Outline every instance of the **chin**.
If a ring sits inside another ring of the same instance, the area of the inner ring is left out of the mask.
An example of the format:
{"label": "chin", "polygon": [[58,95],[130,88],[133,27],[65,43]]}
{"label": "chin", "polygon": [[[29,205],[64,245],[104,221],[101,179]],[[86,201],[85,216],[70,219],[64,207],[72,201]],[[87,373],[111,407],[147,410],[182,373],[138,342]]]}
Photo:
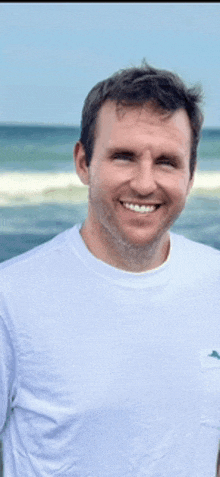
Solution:
{"label": "chin", "polygon": [[168,226],[162,230],[152,231],[148,230],[147,232],[146,228],[127,231],[122,231],[121,229],[121,233],[122,241],[128,245],[136,247],[141,247],[152,246],[162,242],[165,243],[165,242],[169,237],[168,230],[169,232],[169,226]]}
{"label": "chin", "polygon": [[157,241],[157,237],[144,234],[132,233],[134,234],[127,234],[123,236],[122,237],[122,241],[125,245],[136,248],[143,248],[149,245],[151,245]]}

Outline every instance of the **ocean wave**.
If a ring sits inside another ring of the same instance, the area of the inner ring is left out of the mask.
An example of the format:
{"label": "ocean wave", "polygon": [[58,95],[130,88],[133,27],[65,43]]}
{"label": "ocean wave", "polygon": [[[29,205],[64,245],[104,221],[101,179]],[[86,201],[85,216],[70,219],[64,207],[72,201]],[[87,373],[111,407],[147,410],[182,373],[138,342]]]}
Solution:
{"label": "ocean wave", "polygon": [[198,194],[203,193],[211,195],[215,195],[219,196],[220,194],[220,172],[218,171],[200,171],[195,174],[194,184],[192,189],[192,193]]}
{"label": "ocean wave", "polygon": [[40,172],[30,173],[7,172],[0,174],[0,206],[31,205],[45,203],[81,203],[87,201],[88,187],[82,184],[76,173],[52,173],[50,172],[46,173]]}
{"label": "ocean wave", "polygon": [[[88,192],[88,187],[82,184],[76,173],[72,173],[66,172],[62,173],[40,172],[31,173],[9,172],[4,172],[0,174],[0,206],[32,205],[46,203],[80,203],[87,202]],[[210,172],[206,171],[196,172],[193,188],[191,194],[198,195],[220,196],[220,171],[214,171]]]}

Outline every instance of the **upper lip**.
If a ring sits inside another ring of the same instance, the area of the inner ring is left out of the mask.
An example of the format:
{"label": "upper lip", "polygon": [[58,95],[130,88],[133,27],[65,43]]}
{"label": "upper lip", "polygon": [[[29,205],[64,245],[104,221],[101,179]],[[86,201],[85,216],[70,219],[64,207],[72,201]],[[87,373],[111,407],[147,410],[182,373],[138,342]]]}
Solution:
{"label": "upper lip", "polygon": [[140,201],[133,199],[129,199],[127,200],[120,200],[120,202],[124,203],[135,204],[133,205],[144,206],[156,206],[161,205],[161,202],[147,202],[149,201],[141,202]]}

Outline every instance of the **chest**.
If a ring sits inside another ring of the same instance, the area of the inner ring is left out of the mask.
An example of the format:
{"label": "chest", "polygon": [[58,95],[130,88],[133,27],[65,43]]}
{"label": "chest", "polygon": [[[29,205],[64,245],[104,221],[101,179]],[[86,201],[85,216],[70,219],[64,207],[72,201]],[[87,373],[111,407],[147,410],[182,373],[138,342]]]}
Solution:
{"label": "chest", "polygon": [[[192,300],[190,294],[183,302],[166,298],[146,296],[142,293],[134,299],[130,300],[128,295],[118,296],[113,300],[108,299],[103,302],[96,296],[89,296],[83,301],[69,296],[62,302],[56,298],[32,311],[30,326],[21,335],[21,355],[22,377],[24,387],[31,389],[33,394],[54,403],[79,409],[96,408],[104,406],[122,406],[135,402],[146,402],[150,413],[158,409],[162,413],[168,406],[184,412],[192,401],[197,402],[201,391],[201,373],[204,367],[204,353],[208,355],[215,351],[218,342],[217,313],[209,307],[201,304],[200,298]],[[218,364],[218,358],[209,356],[213,364]]]}

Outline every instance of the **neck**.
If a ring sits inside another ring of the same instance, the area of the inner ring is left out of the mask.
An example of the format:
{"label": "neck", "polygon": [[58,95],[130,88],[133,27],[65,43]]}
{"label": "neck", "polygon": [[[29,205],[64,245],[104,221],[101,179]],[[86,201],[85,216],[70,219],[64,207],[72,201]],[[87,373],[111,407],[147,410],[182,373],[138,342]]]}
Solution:
{"label": "neck", "polygon": [[97,244],[95,234],[88,233],[87,228],[84,224],[80,232],[82,237],[88,249],[95,257],[112,266],[123,270],[135,273],[139,273],[155,269],[162,265],[166,260],[168,256],[170,247],[170,239],[168,231],[164,238],[159,237],[155,242],[146,244],[143,246],[135,246],[132,244],[126,243],[122,241],[114,240],[114,237],[109,237],[107,231],[106,234],[105,239]]}

